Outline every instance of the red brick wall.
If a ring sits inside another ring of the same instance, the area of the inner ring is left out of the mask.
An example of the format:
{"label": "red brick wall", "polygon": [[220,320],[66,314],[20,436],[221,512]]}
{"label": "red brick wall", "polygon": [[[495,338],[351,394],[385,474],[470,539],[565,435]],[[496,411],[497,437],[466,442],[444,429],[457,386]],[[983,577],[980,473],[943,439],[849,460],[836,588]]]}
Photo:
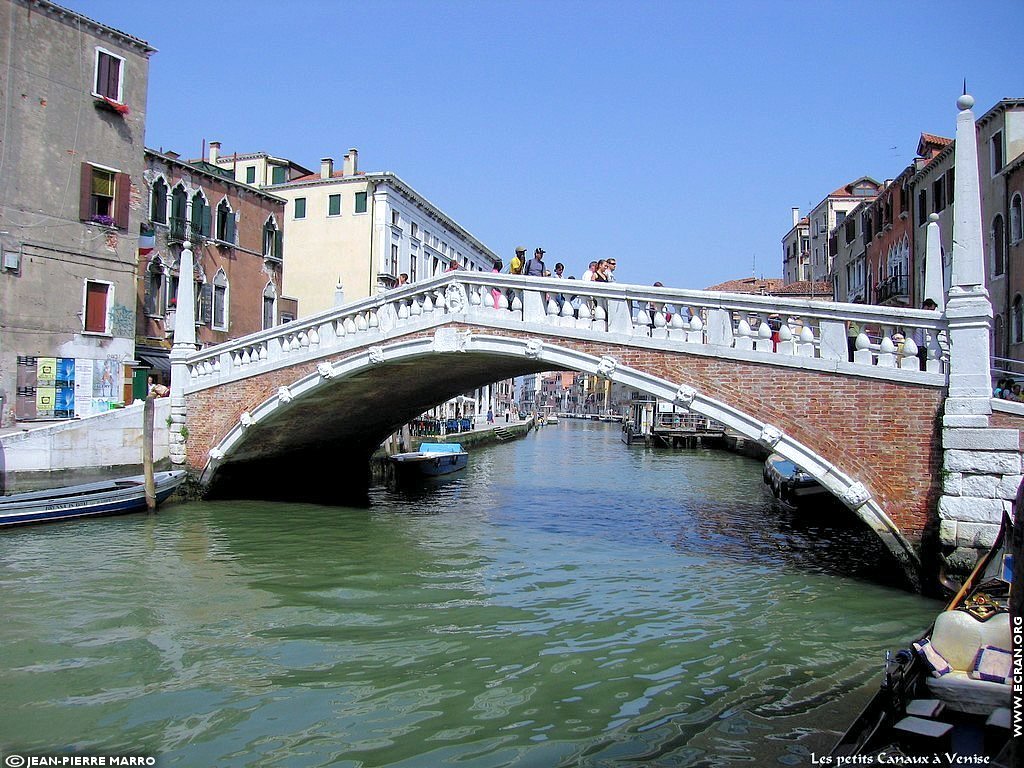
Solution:
{"label": "red brick wall", "polygon": [[[872,495],[908,539],[918,540],[931,523],[940,488],[938,484],[942,458],[938,428],[945,391],[939,388],[689,355],[556,337],[550,343],[599,357],[610,354],[622,364],[676,384],[689,384],[704,394],[779,428],[869,488]],[[197,393],[188,397],[188,465],[199,471],[206,463],[208,451],[236,424],[241,413],[255,408],[283,387],[315,371],[318,360]],[[492,335],[518,336],[513,332],[463,326]],[[331,359],[345,359],[360,350],[349,350]],[[433,331],[407,337],[433,337]]]}

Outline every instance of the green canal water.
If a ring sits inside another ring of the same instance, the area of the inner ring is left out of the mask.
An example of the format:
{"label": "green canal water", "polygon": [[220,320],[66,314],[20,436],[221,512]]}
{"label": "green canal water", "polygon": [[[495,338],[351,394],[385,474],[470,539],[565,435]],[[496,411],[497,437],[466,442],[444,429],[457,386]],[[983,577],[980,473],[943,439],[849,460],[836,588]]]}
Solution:
{"label": "green canal water", "polygon": [[[884,649],[901,645],[931,621],[939,604],[885,584],[880,552],[859,529],[823,527],[843,516],[831,507],[800,519],[778,507],[762,485],[760,463],[726,453],[700,450],[661,452],[622,445],[614,426],[564,420],[516,442],[473,451],[469,471],[435,488],[412,492],[373,488],[368,509],[230,501],[168,504],[157,516],[140,515],[6,531],[0,540],[0,754],[141,754],[155,756],[160,766],[424,766],[732,766],[811,765],[811,754],[826,752],[877,681]],[[266,483],[300,483],[300,477],[266,477]]]}

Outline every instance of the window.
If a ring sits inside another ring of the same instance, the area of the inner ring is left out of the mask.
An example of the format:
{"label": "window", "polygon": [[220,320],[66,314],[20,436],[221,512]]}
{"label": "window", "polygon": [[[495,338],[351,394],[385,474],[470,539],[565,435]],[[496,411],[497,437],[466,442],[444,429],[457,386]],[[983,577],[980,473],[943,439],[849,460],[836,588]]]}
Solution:
{"label": "window", "polygon": [[165,312],[165,269],[160,257],[154,257],[146,270],[144,292],[144,310],[147,316],[163,316]]}
{"label": "window", "polygon": [[356,192],[355,196],[354,213],[366,213],[367,209],[367,192]]}
{"label": "window", "polygon": [[396,227],[400,226],[400,213],[396,210],[391,210],[391,224]]}
{"label": "window", "polygon": [[854,240],[856,235],[856,223],[855,218],[851,217],[845,221],[844,228],[844,235],[845,243],[848,244]]}
{"label": "window", "polygon": [[396,277],[399,273],[398,271],[399,253],[399,248],[397,244],[391,244],[391,253],[390,274]]}
{"label": "window", "polygon": [[926,223],[928,214],[927,205],[927,193],[925,189],[923,189],[919,192],[918,199],[918,206],[917,210],[918,214],[918,226],[922,225]]}
{"label": "window", "polygon": [[933,211],[937,213],[945,209],[945,181],[944,177],[941,177],[932,184]]}
{"label": "window", "polygon": [[223,269],[219,269],[214,278],[213,287],[212,327],[217,330],[228,331],[228,303],[227,299],[228,287],[228,283],[226,275]]}
{"label": "window", "polygon": [[129,222],[130,180],[129,175],[115,170],[94,165],[84,162],[81,166],[80,191],[80,219],[127,230]]}
{"label": "window", "polygon": [[274,166],[272,170],[272,184],[278,184],[285,183],[287,179],[286,173],[287,169],[283,166]]}
{"label": "window", "polygon": [[995,277],[1002,275],[1005,270],[1005,227],[1003,219],[1001,215],[996,215],[993,221],[991,232],[992,275]]}
{"label": "window", "polygon": [[1011,200],[1010,207],[1010,236],[1011,242],[1015,244],[1020,242],[1024,237],[1024,201],[1020,192],[1017,192]]}
{"label": "window", "polygon": [[247,184],[255,184],[256,180],[256,166],[247,166],[245,169],[245,176]]}
{"label": "window", "polygon": [[168,187],[163,180],[158,178],[154,183],[151,191],[150,214],[150,220],[156,223],[167,224]]}
{"label": "window", "polygon": [[410,282],[415,282],[417,277],[417,267],[418,259],[417,254],[413,253],[410,255],[409,276]]}
{"label": "window", "polygon": [[306,215],[306,198],[296,198],[294,201],[294,219],[304,219]]}
{"label": "window", "polygon": [[187,216],[187,194],[184,188],[179,185],[172,191],[171,199],[170,237],[178,239],[184,239]]}
{"label": "window", "polygon": [[341,214],[341,194],[333,194],[329,196],[328,215],[331,216],[337,216]]}
{"label": "window", "polygon": [[283,235],[277,228],[272,216],[266,222],[263,229],[263,254],[265,258],[283,259]]}
{"label": "window", "polygon": [[412,238],[418,239],[419,235],[418,233],[419,229],[418,224],[413,221],[410,225],[410,234]]}
{"label": "window", "polygon": [[946,201],[947,205],[952,205],[955,198],[954,192],[955,188],[955,170],[951,168],[945,173],[946,191]]}
{"label": "window", "polygon": [[211,233],[211,212],[210,208],[201,192],[197,192],[192,199],[191,222],[191,228],[194,236],[199,237],[209,238]]}
{"label": "window", "polygon": [[835,226],[838,227],[843,223],[847,216],[846,212],[838,211],[836,213],[836,221]]}
{"label": "window", "polygon": [[86,280],[85,285],[84,310],[83,315],[84,331],[90,333],[99,333],[104,334],[108,333],[108,308],[110,295],[113,287],[110,283]]}
{"label": "window", "polygon": [[222,242],[233,244],[235,243],[236,229],[236,223],[235,216],[229,205],[228,201],[225,199],[220,202],[217,209],[216,232],[216,239]]}
{"label": "window", "polygon": [[1013,301],[1011,335],[1012,343],[1017,344],[1024,342],[1024,301],[1019,293]]}
{"label": "window", "polygon": [[273,283],[268,283],[263,293],[263,328],[265,329],[273,327],[276,311],[276,297],[277,299],[276,289]]}
{"label": "window", "polygon": [[93,95],[122,104],[122,76],[125,59],[97,46],[96,51],[94,88]]}
{"label": "window", "polygon": [[1003,134],[1001,130],[995,134],[990,141],[990,149],[992,176],[996,175],[1004,166],[1003,140]]}
{"label": "window", "polygon": [[900,214],[909,213],[909,208],[911,196],[910,186],[905,183],[901,186],[900,195]]}

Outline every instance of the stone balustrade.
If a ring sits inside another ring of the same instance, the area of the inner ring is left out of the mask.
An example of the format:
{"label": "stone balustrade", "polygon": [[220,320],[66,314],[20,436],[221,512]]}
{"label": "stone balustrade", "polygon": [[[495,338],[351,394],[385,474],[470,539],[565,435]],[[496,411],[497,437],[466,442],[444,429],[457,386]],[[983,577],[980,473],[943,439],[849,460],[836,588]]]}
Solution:
{"label": "stone balustrade", "polygon": [[[834,363],[839,372],[855,373],[866,368],[897,368],[920,371],[918,338],[925,343],[926,374],[945,375],[947,354],[945,317],[931,311],[736,294],[458,271],[400,288],[194,353],[188,360],[190,389],[288,364],[301,359],[332,354],[449,321],[538,333],[555,333],[634,344],[655,344],[662,348],[779,361],[788,358],[813,358]],[[850,360],[850,324],[858,331]]]}

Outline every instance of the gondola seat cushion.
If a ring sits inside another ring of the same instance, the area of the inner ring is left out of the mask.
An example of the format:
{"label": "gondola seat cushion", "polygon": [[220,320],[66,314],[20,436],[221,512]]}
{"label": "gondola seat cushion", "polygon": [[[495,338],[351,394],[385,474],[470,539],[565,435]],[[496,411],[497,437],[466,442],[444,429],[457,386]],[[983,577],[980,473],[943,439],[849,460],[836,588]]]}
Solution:
{"label": "gondola seat cushion", "polygon": [[1008,706],[1011,690],[1011,685],[971,677],[979,651],[984,646],[1006,649],[1012,648],[1009,615],[1003,612],[981,623],[966,612],[953,610],[944,612],[937,618],[931,637],[931,645],[951,665],[952,671],[939,677],[926,679],[931,694],[944,701],[951,710],[976,714],[987,714],[997,707]]}

